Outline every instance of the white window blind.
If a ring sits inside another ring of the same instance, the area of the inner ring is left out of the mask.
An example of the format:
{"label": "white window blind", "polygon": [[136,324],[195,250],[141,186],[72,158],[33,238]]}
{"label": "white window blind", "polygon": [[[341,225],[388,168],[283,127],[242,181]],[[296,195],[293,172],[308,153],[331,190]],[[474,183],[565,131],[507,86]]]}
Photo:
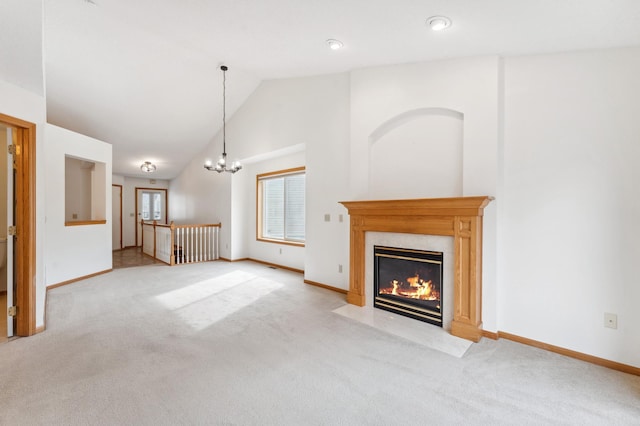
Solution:
{"label": "white window blind", "polygon": [[260,211],[261,229],[260,238],[304,243],[305,237],[305,176],[304,172],[279,175],[273,174],[259,178],[259,188],[262,205]]}

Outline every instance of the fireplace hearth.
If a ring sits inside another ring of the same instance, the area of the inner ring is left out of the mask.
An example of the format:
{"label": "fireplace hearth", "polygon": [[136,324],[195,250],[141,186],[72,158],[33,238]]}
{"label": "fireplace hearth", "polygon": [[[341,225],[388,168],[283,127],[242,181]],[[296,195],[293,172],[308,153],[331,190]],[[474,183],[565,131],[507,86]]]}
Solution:
{"label": "fireplace hearth", "polygon": [[374,307],[443,327],[442,314],[443,253],[439,252],[379,246],[374,246]]}

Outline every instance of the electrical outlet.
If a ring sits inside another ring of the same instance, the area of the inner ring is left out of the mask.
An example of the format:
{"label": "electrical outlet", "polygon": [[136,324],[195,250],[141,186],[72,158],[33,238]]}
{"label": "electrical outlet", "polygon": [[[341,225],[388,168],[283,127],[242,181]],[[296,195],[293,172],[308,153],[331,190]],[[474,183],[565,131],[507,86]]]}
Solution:
{"label": "electrical outlet", "polygon": [[325,214],[324,217],[324,221],[326,222],[330,222],[330,214]]}
{"label": "electrical outlet", "polygon": [[279,249],[279,254],[282,254],[282,248]]}
{"label": "electrical outlet", "polygon": [[340,263],[338,266],[338,272],[341,273],[343,272],[343,267]]}
{"label": "electrical outlet", "polygon": [[604,326],[608,328],[617,329],[617,315],[612,313],[605,313],[604,316]]}
{"label": "electrical outlet", "polygon": [[343,222],[343,214],[339,214],[338,218],[339,220],[339,222]]}

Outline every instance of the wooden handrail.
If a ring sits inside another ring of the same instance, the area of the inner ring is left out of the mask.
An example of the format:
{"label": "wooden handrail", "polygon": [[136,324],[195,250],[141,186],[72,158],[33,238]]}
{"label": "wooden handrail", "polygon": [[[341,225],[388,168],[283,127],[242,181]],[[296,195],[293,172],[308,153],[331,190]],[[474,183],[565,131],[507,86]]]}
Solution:
{"label": "wooden handrail", "polygon": [[218,224],[198,224],[178,225],[173,225],[175,229],[176,228],[182,228],[201,227],[221,227],[221,223],[216,223]]}
{"label": "wooden handrail", "polygon": [[144,222],[144,220],[142,220],[142,225],[162,227],[170,227],[171,225],[164,224],[160,224],[156,223],[158,221],[148,222]]}
{"label": "wooden handrail", "polygon": [[166,224],[157,224],[153,222],[144,222],[144,220],[142,220],[142,225],[154,226],[163,227],[174,227],[171,229],[180,228],[203,227],[221,227],[221,223],[211,224],[197,224],[179,225],[175,225],[173,221],[168,225]]}

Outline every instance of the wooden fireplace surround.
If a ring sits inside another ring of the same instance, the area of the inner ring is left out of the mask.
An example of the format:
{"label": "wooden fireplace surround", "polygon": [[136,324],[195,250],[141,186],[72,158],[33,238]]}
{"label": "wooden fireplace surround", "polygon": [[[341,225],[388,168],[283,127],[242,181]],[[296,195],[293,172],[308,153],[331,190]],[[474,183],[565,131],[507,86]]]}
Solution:
{"label": "wooden fireplace surround", "polygon": [[487,196],[472,197],[368,201],[349,201],[341,202],[348,210],[350,217],[350,281],[347,302],[359,306],[365,306],[365,232],[382,232],[450,236],[454,237],[454,317],[451,324],[451,334],[459,337],[478,342],[482,335],[482,222],[484,207],[494,198]]}

